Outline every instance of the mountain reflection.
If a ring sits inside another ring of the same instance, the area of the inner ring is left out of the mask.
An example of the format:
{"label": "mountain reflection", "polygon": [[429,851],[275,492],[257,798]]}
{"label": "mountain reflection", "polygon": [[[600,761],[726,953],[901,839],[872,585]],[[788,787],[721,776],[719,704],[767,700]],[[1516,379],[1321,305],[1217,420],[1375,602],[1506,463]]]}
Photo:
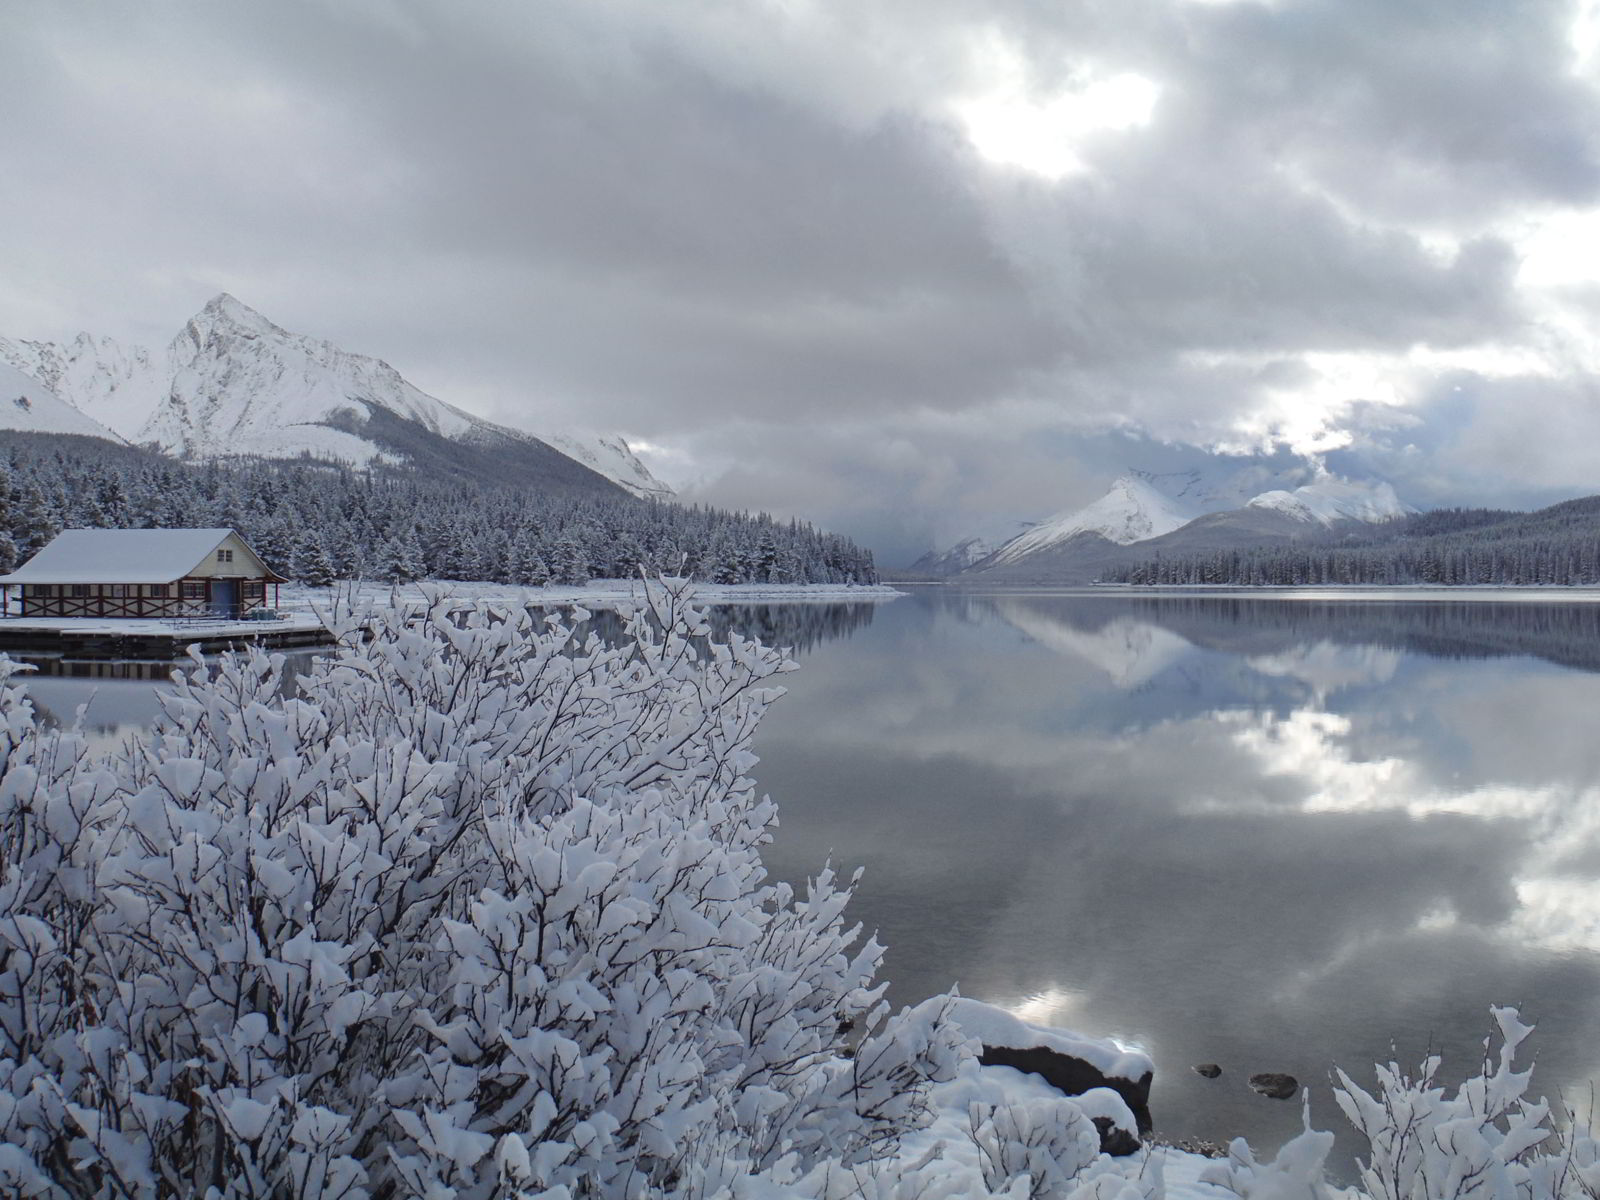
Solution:
{"label": "mountain reflection", "polygon": [[[795,677],[758,740],[760,782],[779,800],[783,823],[769,859],[779,875],[798,879],[830,855],[841,868],[866,867],[853,913],[885,941],[894,998],[908,1002],[950,986],[1047,1020],[1142,1043],[1158,1061],[1154,1114],[1166,1132],[1224,1138],[1243,1132],[1268,1149],[1298,1130],[1298,1108],[1254,1097],[1243,1083],[1252,1071],[1285,1070],[1314,1087],[1317,1120],[1337,1124],[1325,1080],[1336,1062],[1361,1079],[1372,1061],[1442,1049],[1457,1076],[1476,1063],[1491,1003],[1519,1003],[1538,1025],[1539,1087],[1581,1097],[1600,1069],[1600,751],[1592,731],[1600,690],[1600,607],[1581,604],[1278,600],[1214,596],[933,595],[891,606],[846,651],[823,647]],[[1223,1079],[1202,1080],[1189,1066],[1218,1061]]]}
{"label": "mountain reflection", "polygon": [[1587,671],[1600,671],[1600,604],[1584,602],[1350,599],[1346,600],[1300,600],[1230,595],[1118,595],[1061,597],[981,596],[963,598],[962,609],[988,605],[1005,614],[1094,636],[1109,626],[1131,622],[1166,631],[1193,646],[1237,654],[1268,654],[1316,642],[1392,649],[1439,658],[1473,659],[1523,655]]}

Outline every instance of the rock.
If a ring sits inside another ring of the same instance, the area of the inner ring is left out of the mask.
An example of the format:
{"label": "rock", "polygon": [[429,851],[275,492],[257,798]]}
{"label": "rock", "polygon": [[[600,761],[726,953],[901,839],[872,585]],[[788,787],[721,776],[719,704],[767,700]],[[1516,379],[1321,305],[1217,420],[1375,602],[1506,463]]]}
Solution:
{"label": "rock", "polygon": [[1193,1070],[1200,1075],[1209,1079],[1214,1079],[1219,1077],[1222,1072],[1220,1066],[1214,1063],[1205,1063],[1193,1067]]}
{"label": "rock", "polygon": [[1292,1098],[1296,1094],[1299,1084],[1293,1076],[1279,1073],[1258,1073],[1249,1077],[1249,1086],[1260,1094],[1272,1099],[1285,1100]]}
{"label": "rock", "polygon": [[[1146,1133],[1153,1127],[1148,1102],[1154,1070],[1149,1057],[1139,1052],[1126,1050],[1110,1041],[1024,1022],[1002,1009],[965,998],[953,1000],[950,1014],[966,1033],[982,1044],[979,1063],[989,1066],[1004,1066],[1036,1075],[1066,1096],[1079,1097],[1096,1089],[1108,1089],[1118,1097],[1134,1120],[1134,1133]],[[1120,1138],[1112,1138],[1115,1145],[1127,1144]],[[1103,1148],[1108,1138],[1102,1130]],[[1092,1118],[1097,1113],[1086,1109]]]}
{"label": "rock", "polygon": [[1093,1117],[1092,1122],[1099,1134],[1102,1153],[1112,1156],[1129,1156],[1138,1152],[1142,1145],[1140,1138],[1132,1132],[1118,1127],[1107,1117]]}
{"label": "rock", "polygon": [[1091,1089],[1072,1098],[1089,1118],[1099,1134],[1101,1152],[1113,1156],[1126,1156],[1138,1152],[1142,1145],[1136,1119],[1126,1102],[1118,1092],[1106,1087]]}

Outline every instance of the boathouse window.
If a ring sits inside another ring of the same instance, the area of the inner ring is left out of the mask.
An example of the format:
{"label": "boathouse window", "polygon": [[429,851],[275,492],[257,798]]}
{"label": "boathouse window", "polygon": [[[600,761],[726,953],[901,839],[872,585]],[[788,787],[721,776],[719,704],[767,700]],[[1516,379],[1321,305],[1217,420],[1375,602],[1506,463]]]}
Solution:
{"label": "boathouse window", "polygon": [[251,600],[260,600],[264,598],[265,590],[265,582],[246,580],[241,583],[241,594],[244,599]]}
{"label": "boathouse window", "polygon": [[112,598],[124,598],[126,595],[126,589],[127,585],[118,584],[110,585],[110,594]]}
{"label": "boathouse window", "polygon": [[33,594],[39,598],[49,598],[54,596],[54,585],[41,584],[33,586]]}
{"label": "boathouse window", "polygon": [[170,594],[170,585],[166,584],[155,584],[153,585],[146,585],[148,590],[147,594],[152,597],[168,597]]}
{"label": "boathouse window", "polygon": [[197,580],[185,580],[182,584],[182,597],[187,600],[203,600],[207,598],[207,587],[205,582]]}
{"label": "boathouse window", "polygon": [[230,549],[218,549],[216,552],[216,561],[220,563],[231,563],[233,560],[233,551]]}
{"label": "boathouse window", "polygon": [[70,587],[70,595],[75,598],[82,597],[87,597],[91,594],[90,589],[90,585],[84,584],[72,584]]}

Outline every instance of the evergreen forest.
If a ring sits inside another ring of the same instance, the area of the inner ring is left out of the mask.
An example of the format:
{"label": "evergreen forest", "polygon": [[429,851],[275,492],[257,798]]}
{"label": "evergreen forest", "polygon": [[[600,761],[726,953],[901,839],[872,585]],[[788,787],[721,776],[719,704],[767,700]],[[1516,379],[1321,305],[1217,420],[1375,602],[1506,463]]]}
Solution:
{"label": "evergreen forest", "polygon": [[876,583],[872,554],[847,539],[793,520],[634,498],[618,488],[615,495],[553,494],[521,486],[432,479],[396,467],[365,471],[316,460],[235,460],[189,463],[91,438],[13,433],[0,436],[0,569],[11,570],[65,528],[104,527],[139,528],[229,527],[237,530],[279,573],[314,586],[348,578],[398,582],[436,578],[532,585],[581,584],[593,579],[662,573],[716,583]]}
{"label": "evergreen forest", "polygon": [[1213,549],[1119,564],[1107,570],[1102,581],[1140,585],[1324,586],[1329,585],[1459,585],[1564,586],[1600,584],[1600,496],[1572,500],[1530,513],[1488,509],[1442,509],[1402,518],[1356,534],[1252,547]]}

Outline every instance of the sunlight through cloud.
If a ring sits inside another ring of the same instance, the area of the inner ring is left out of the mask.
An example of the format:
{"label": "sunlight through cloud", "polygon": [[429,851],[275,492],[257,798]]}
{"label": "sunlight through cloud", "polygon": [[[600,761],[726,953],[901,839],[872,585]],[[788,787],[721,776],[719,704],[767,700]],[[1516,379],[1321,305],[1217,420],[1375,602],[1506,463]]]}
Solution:
{"label": "sunlight through cloud", "polygon": [[1161,91],[1158,83],[1128,71],[1098,76],[1091,72],[1074,87],[1043,97],[1029,84],[1027,60],[1011,46],[993,40],[984,53],[984,74],[990,82],[984,90],[951,106],[971,143],[990,162],[1015,167],[1048,179],[1058,179],[1086,169],[1079,152],[1084,140],[1097,133],[1124,131],[1148,125]]}

